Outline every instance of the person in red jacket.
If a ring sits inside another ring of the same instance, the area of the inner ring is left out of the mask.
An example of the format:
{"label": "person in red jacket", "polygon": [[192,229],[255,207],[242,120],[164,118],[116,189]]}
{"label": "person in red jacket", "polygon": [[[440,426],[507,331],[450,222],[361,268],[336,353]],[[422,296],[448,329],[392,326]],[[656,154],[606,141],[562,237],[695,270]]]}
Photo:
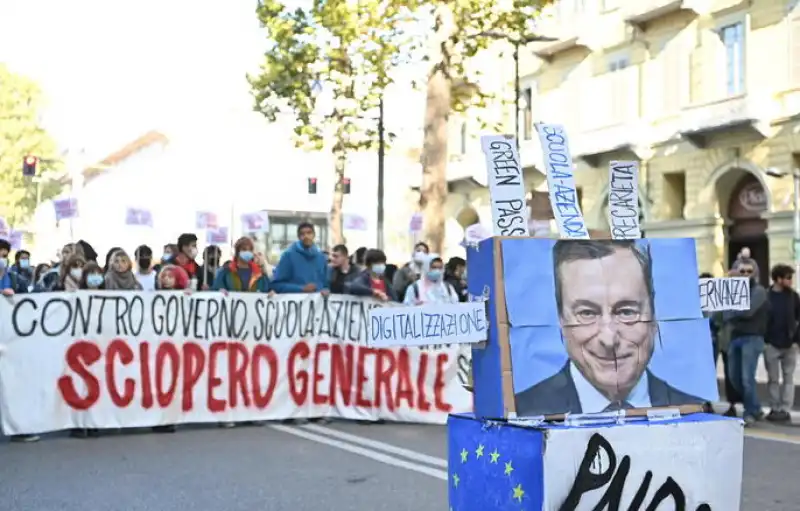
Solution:
{"label": "person in red jacket", "polygon": [[190,280],[190,289],[197,290],[199,266],[196,260],[198,254],[197,243],[197,236],[192,233],[185,233],[180,235],[177,242],[178,252],[175,256],[171,264],[181,267],[187,274]]}

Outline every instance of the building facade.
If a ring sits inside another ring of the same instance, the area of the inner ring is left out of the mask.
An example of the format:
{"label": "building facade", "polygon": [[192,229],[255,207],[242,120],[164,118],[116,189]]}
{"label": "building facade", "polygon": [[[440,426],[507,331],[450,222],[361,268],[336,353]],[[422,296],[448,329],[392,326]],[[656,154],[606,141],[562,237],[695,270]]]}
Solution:
{"label": "building facade", "polygon": [[[800,166],[800,3],[792,0],[561,0],[544,13],[538,26],[541,33],[557,40],[520,48],[521,86],[521,155],[531,189],[547,187],[540,172],[541,153],[532,122],[560,123],[568,129],[584,217],[591,228],[607,227],[607,167],[610,160],[634,159],[641,161],[640,192],[643,229],[650,237],[695,237],[700,270],[721,275],[744,245],[750,248],[763,270],[776,263],[792,261],[793,169]],[[487,192],[473,190],[456,196],[451,202],[481,203]],[[478,209],[482,218],[488,211]]]}

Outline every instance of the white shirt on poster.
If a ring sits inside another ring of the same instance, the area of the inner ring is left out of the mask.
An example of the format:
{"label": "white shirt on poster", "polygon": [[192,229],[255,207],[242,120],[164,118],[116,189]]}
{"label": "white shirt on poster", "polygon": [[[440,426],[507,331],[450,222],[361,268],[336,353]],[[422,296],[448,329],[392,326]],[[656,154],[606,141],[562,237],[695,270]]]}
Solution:
{"label": "white shirt on poster", "polygon": [[151,270],[148,274],[144,274],[137,272],[135,274],[137,280],[140,284],[143,291],[156,291],[156,271]]}
{"label": "white shirt on poster", "polygon": [[[570,374],[575,386],[581,406],[582,413],[598,413],[602,412],[611,404],[610,400],[596,389],[583,375],[572,361],[570,364]],[[640,378],[636,385],[624,401],[636,408],[647,408],[651,407],[649,392],[647,371],[645,371]]]}

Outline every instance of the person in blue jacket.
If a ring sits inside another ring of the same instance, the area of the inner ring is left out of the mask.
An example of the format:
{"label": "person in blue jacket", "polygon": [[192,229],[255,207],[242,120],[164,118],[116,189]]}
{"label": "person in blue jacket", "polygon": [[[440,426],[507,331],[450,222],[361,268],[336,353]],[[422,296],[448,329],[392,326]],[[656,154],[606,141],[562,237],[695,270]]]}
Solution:
{"label": "person in blue jacket", "polygon": [[223,266],[217,271],[213,284],[212,289],[218,291],[245,292],[255,292],[270,293],[270,282],[266,271],[264,258],[254,253],[254,243],[250,237],[241,237],[234,245],[234,257],[231,262]]}
{"label": "person in blue jacket", "polygon": [[294,243],[282,254],[279,262],[273,273],[272,289],[277,293],[299,293],[328,292],[328,273],[327,258],[315,244],[315,230],[312,224],[305,222],[297,226],[298,241]]}

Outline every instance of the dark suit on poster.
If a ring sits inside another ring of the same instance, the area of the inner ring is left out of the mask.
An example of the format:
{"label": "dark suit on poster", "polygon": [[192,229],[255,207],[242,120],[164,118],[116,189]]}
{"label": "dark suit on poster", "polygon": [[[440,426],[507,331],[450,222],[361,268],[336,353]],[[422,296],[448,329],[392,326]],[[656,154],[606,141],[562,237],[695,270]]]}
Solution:
{"label": "dark suit on poster", "polygon": [[[576,387],[570,372],[570,366],[568,362],[559,372],[528,389],[515,395],[516,410],[517,416],[531,416],[550,415],[564,413],[584,413],[581,404]],[[704,400],[676,389],[647,370],[648,389],[651,406],[656,407],[675,406],[687,404],[703,404]],[[591,413],[601,411],[597,409]]]}

